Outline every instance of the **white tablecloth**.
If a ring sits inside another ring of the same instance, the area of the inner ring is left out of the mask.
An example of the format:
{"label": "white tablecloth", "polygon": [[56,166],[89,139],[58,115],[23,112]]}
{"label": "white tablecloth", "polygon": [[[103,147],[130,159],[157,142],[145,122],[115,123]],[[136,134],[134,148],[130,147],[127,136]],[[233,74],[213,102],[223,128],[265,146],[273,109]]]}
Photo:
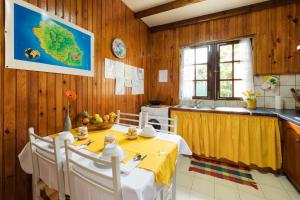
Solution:
{"label": "white tablecloth", "polygon": [[[121,174],[121,183],[123,199],[126,200],[153,200],[157,191],[162,187],[154,183],[155,179],[154,174],[150,171],[145,170],[140,168],[135,168],[129,175]],[[92,200],[107,200],[112,198],[99,192],[93,188],[88,186],[80,180],[76,178],[76,185],[79,199]],[[58,188],[57,185],[56,173],[55,168],[44,161],[39,159],[40,175],[41,179],[50,187],[56,189]],[[156,137],[160,139],[169,141],[174,142],[178,144],[178,153],[182,155],[193,155],[183,138],[179,136],[161,133],[158,133]],[[23,170],[28,174],[32,174],[33,170],[32,163],[32,159],[30,151],[30,145],[28,142],[19,155],[20,164]],[[127,132],[128,127],[116,125],[111,129],[119,131]],[[86,162],[85,164],[92,168],[96,169],[97,171],[101,170],[101,172],[106,173],[104,169],[100,169],[94,166],[93,163]],[[65,172],[66,189],[66,193],[69,194],[68,180]],[[91,152],[84,149],[80,149],[85,153],[95,156],[98,156]],[[65,160],[65,155],[63,147],[61,153],[64,160]],[[42,141],[39,145],[43,145]],[[44,145],[48,145],[45,142]],[[84,189],[83,187],[88,187]]]}

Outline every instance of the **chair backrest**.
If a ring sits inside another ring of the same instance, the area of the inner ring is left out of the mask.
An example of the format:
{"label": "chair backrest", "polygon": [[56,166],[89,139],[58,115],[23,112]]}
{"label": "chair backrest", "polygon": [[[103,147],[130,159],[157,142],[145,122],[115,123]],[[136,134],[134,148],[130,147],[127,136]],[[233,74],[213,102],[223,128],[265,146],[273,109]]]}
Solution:
{"label": "chair backrest", "polygon": [[116,124],[132,127],[142,128],[142,113],[140,112],[139,114],[123,113],[119,110],[117,110],[117,115]]}
{"label": "chair backrest", "polygon": [[[29,132],[30,148],[32,156],[33,172],[33,178],[32,182],[33,186],[33,198],[37,200],[39,193],[37,185],[40,179],[41,174],[39,163],[39,159],[40,159],[46,162],[46,163],[55,167],[57,175],[57,184],[58,188],[54,188],[52,189],[57,189],[59,193],[59,198],[60,200],[65,199],[65,188],[63,168],[63,161],[61,157],[59,142],[57,136],[52,139],[46,139],[35,134],[33,128],[29,128]],[[53,146],[53,151],[49,149],[49,145]],[[40,145],[42,141],[48,147],[45,147],[45,145]]]}
{"label": "chair backrest", "polygon": [[[177,134],[177,116],[175,116],[172,118],[158,116],[154,116],[150,115],[146,112],[143,112],[143,117],[147,125],[152,125],[156,131],[158,131],[164,133],[173,134]],[[164,127],[168,130],[161,129],[157,129],[156,130],[155,125],[159,125],[160,127]],[[155,122],[148,120],[151,119],[156,119],[160,122]]]}
{"label": "chair backrest", "polygon": [[[76,177],[85,183],[95,188],[100,191],[112,196],[114,200],[121,200],[122,196],[120,178],[120,162],[117,156],[112,157],[111,161],[102,160],[86,154],[78,150],[71,146],[69,141],[65,139],[65,146],[67,169],[67,173],[69,182],[70,192],[70,199],[77,199],[75,191],[76,191],[74,178]],[[78,160],[74,159],[74,157],[79,157],[87,161],[86,163],[93,162],[97,164],[105,167],[111,169],[111,174],[104,173],[94,170],[94,169],[83,164],[82,159]],[[112,184],[104,184],[108,182]]]}

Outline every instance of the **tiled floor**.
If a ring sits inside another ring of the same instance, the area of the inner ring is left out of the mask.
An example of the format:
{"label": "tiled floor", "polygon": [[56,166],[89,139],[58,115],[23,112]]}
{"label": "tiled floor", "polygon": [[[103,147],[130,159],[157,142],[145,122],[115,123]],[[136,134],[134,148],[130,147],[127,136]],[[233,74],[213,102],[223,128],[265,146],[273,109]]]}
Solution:
{"label": "tiled floor", "polygon": [[258,184],[259,190],[254,189],[248,186],[243,185],[210,176],[188,171],[188,169],[190,162],[189,158],[185,157],[181,157],[178,164],[177,175],[177,200],[300,200],[300,195],[287,179],[285,176],[276,176],[272,174],[263,174],[259,172],[254,170],[251,172],[257,184]]}

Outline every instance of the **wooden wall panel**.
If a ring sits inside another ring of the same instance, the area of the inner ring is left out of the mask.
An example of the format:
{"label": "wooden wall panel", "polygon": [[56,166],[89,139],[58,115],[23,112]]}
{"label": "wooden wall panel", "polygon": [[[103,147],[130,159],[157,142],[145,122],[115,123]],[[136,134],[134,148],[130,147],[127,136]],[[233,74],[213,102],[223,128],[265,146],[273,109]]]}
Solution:
{"label": "wooden wall panel", "polygon": [[[279,74],[300,73],[300,53],[296,51],[296,46],[300,44],[300,3],[295,3],[289,5],[268,9],[247,14],[230,17],[176,28],[152,33],[150,39],[151,46],[150,73],[148,73],[149,81],[151,85],[149,92],[149,99],[159,99],[165,104],[179,104],[179,68],[180,62],[179,56],[181,47],[190,45],[201,44],[216,41],[228,40],[241,37],[250,36],[254,36],[254,70],[256,75],[273,74]],[[158,69],[169,69],[169,83],[158,83]]]}
{"label": "wooden wall panel", "polygon": [[[120,109],[126,112],[137,113],[148,100],[147,76],[145,83],[145,95],[131,95],[131,89],[126,88],[126,95],[120,96],[114,95],[115,89],[115,81],[104,78],[104,58],[109,58],[144,68],[146,74],[149,70],[150,36],[147,26],[139,20],[135,19],[134,14],[119,0],[25,0],[30,3],[93,32],[95,37],[95,77],[92,78],[68,75],[9,69],[4,68],[4,0],[0,0],[0,123],[0,199],[11,200],[20,199],[27,200],[31,199],[31,177],[25,174],[20,167],[17,156],[28,141],[27,131],[28,127],[33,127],[41,135],[47,135],[62,131],[65,112],[68,103],[64,95],[65,90],[71,89],[77,91],[78,99],[71,107],[71,116],[74,126],[76,125],[75,116],[85,110],[89,111],[91,114],[96,113],[103,114]],[[111,51],[111,42],[114,37],[121,37],[127,45],[128,54],[124,60],[115,58]]]}
{"label": "wooden wall panel", "polygon": [[[3,111],[4,113],[3,106],[3,67],[0,67],[0,196],[2,199],[4,192],[4,169],[3,165],[4,161],[4,152],[3,154],[4,149],[3,147],[4,143],[3,138],[4,138],[3,133],[4,135],[3,122]],[[4,52],[4,47],[3,38],[0,37],[0,52]],[[0,0],[0,13],[4,13],[4,0]],[[3,66],[4,64],[4,53],[1,53],[0,56],[0,66]],[[0,23],[0,27],[3,27],[4,25],[4,19],[1,18]],[[4,33],[4,29],[2,28],[0,28],[0,35],[1,37]]]}

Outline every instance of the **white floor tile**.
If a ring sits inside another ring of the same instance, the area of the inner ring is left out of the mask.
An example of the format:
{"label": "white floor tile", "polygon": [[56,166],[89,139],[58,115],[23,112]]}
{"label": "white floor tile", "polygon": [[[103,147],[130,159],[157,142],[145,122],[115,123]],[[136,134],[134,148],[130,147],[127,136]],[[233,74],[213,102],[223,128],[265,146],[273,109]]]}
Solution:
{"label": "white floor tile", "polygon": [[289,196],[290,196],[291,200],[300,200],[300,193],[298,192],[288,192]]}
{"label": "white floor tile", "polygon": [[240,191],[239,194],[241,200],[265,200],[263,196],[261,197],[259,197],[255,195],[249,193],[243,192]]}
{"label": "white floor tile", "polygon": [[253,176],[256,182],[259,182],[257,183],[267,185],[279,188],[282,188],[282,186],[279,181],[279,177],[275,176],[274,174],[268,173],[261,173],[257,171],[253,170],[252,172],[251,170],[251,173]]}
{"label": "white floor tile", "polygon": [[279,189],[278,187],[274,187],[267,185],[262,184],[261,186],[264,194],[265,198],[269,200],[290,200],[290,198],[287,192],[283,189]]}
{"label": "white floor tile", "polygon": [[246,193],[257,196],[258,197],[264,197],[262,190],[262,189],[258,183],[257,186],[258,184],[258,189],[256,189],[252,187],[245,185],[239,184],[238,187],[239,192],[242,193],[240,192]]}
{"label": "white floor tile", "polygon": [[186,172],[178,172],[176,178],[177,185],[190,189],[191,189],[193,183],[194,177],[190,175]]}
{"label": "white floor tile", "polygon": [[203,179],[209,181],[214,182],[216,178],[212,176],[204,174],[203,174],[196,172],[191,171],[191,172],[188,173],[191,174],[196,178]]}
{"label": "white floor tile", "polygon": [[290,181],[288,180],[286,176],[280,176],[279,179],[279,181],[284,189],[287,191],[292,192],[297,192],[297,191]]}
{"label": "white floor tile", "polygon": [[228,180],[217,178],[215,178],[215,183],[220,184],[231,187],[236,188],[237,188],[239,184]]}
{"label": "white floor tile", "polygon": [[197,191],[195,191],[191,190],[190,195],[190,200],[214,200],[214,197],[203,194]]}
{"label": "white floor tile", "polygon": [[178,165],[178,171],[180,171],[187,172],[190,166],[190,160],[185,159],[181,161]]}
{"label": "white floor tile", "polygon": [[213,182],[198,178],[195,178],[192,186],[192,190],[195,191],[199,192],[201,194],[206,195],[212,197],[214,197],[214,193],[215,187],[214,182]]}
{"label": "white floor tile", "polygon": [[176,200],[189,200],[190,189],[184,188],[186,187],[177,186],[176,189]]}
{"label": "white floor tile", "polygon": [[215,184],[215,199],[218,200],[239,200],[239,193],[237,188],[234,188],[226,186],[219,184]]}

